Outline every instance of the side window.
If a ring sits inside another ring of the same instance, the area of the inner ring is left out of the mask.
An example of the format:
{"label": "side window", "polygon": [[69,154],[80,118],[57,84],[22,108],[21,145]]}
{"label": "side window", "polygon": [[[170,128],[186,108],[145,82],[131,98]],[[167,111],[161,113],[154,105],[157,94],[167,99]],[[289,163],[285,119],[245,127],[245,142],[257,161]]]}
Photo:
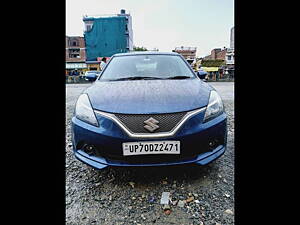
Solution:
{"label": "side window", "polygon": [[86,31],[88,32],[92,29],[92,25],[91,24],[87,24],[86,27]]}

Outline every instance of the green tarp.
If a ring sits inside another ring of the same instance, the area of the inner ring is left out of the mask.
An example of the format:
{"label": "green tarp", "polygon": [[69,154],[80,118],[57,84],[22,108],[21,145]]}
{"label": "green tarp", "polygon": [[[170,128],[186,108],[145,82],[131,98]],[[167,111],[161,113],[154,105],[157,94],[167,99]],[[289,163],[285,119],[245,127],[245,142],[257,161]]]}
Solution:
{"label": "green tarp", "polygon": [[85,32],[84,36],[85,38],[86,49],[86,53],[87,61],[95,60],[99,57],[110,57],[114,54],[118,53],[127,52],[127,43],[125,31],[126,21],[126,17],[109,17],[105,18],[95,18],[92,28],[89,32]]}

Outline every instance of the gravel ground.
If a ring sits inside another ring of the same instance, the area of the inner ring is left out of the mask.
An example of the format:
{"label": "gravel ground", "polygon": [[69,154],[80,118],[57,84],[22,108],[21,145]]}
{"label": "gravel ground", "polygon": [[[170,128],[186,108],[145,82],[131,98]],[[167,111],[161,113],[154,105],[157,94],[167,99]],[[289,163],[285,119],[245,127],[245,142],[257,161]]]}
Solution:
{"label": "gravel ground", "polygon": [[[74,224],[78,225],[89,224],[126,225],[138,224],[143,225],[147,224],[164,225],[170,224],[183,225],[221,225],[234,224],[234,108],[233,95],[224,98],[225,109],[228,116],[228,138],[227,149],[223,156],[206,166],[197,166],[193,165],[185,166],[134,168],[108,167],[102,170],[96,170],[76,160],[72,152],[71,133],[71,119],[77,97],[90,84],[67,84],[66,89],[66,186],[66,225]],[[172,203],[169,204],[170,210],[164,210],[160,202],[162,192],[170,192]],[[227,84],[223,82],[226,87],[216,83],[209,83],[222,94],[222,90],[233,92],[233,83]],[[231,84],[231,90],[227,89]]]}

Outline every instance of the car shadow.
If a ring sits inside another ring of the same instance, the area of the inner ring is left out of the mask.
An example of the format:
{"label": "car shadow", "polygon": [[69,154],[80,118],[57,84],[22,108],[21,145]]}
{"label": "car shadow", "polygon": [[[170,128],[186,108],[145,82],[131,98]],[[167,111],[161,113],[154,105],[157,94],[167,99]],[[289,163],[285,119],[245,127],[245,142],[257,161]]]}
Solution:
{"label": "car shadow", "polygon": [[192,164],[181,165],[171,166],[147,167],[108,167],[102,170],[95,170],[97,176],[101,177],[101,180],[106,180],[111,182],[116,185],[120,185],[131,182],[137,183],[142,185],[155,184],[164,182],[173,183],[174,181],[180,183],[189,183],[195,181],[200,181],[202,178],[209,177],[212,175],[217,173],[218,169],[218,163],[213,162],[207,165],[203,166]]}

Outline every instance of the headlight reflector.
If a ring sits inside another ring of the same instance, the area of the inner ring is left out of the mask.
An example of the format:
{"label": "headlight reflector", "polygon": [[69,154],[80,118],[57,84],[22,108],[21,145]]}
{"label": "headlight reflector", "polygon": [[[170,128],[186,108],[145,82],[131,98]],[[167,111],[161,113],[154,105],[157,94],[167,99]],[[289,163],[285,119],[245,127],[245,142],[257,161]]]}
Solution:
{"label": "headlight reflector", "polygon": [[98,122],[96,118],[90,102],[87,94],[82,94],[78,99],[76,104],[75,113],[76,118],[80,119],[81,120],[90,124],[98,127],[99,126]]}
{"label": "headlight reflector", "polygon": [[224,110],[224,108],[222,100],[218,93],[215,91],[211,91],[208,105],[207,106],[204,118],[204,122],[206,122],[220,115]]}

